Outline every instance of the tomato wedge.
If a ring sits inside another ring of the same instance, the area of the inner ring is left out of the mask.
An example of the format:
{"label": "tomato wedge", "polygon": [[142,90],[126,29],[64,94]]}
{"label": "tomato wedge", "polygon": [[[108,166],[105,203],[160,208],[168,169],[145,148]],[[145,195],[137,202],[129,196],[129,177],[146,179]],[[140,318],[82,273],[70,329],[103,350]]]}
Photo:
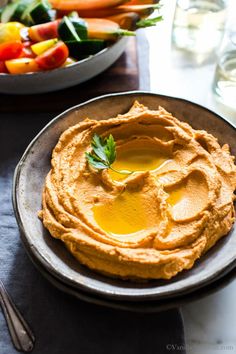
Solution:
{"label": "tomato wedge", "polygon": [[66,45],[61,41],[60,41],[51,48],[47,50],[40,55],[35,58],[35,60],[39,67],[42,69],[48,70],[53,69],[59,67],[65,62],[69,55],[69,51]]}
{"label": "tomato wedge", "polygon": [[8,73],[8,71],[4,61],[0,61],[0,73]]}
{"label": "tomato wedge", "polygon": [[38,42],[50,39],[57,38],[58,36],[58,25],[61,20],[56,20],[54,21],[36,25],[30,27],[28,31],[30,39],[33,41]]}
{"label": "tomato wedge", "polygon": [[35,55],[30,48],[26,47],[24,47],[20,56],[20,58],[35,58]]}
{"label": "tomato wedge", "polygon": [[17,41],[14,41],[12,42],[1,43],[0,46],[0,61],[3,61],[17,58],[21,55],[23,47],[23,45],[21,42]]}

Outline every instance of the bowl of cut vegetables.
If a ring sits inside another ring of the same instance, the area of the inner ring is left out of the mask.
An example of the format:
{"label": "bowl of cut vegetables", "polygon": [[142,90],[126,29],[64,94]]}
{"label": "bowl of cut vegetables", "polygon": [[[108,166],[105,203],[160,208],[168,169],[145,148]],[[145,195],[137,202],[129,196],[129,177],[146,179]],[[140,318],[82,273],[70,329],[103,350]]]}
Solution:
{"label": "bowl of cut vegetables", "polygon": [[146,0],[83,0],[14,0],[0,9],[0,92],[14,94],[28,94],[48,92],[70,87],[88,80],[102,72],[117,60],[124,50],[127,42],[127,37],[135,35],[135,30],[142,27],[152,26],[161,20],[161,15],[150,19],[149,16],[155,9],[159,8],[158,1]]}

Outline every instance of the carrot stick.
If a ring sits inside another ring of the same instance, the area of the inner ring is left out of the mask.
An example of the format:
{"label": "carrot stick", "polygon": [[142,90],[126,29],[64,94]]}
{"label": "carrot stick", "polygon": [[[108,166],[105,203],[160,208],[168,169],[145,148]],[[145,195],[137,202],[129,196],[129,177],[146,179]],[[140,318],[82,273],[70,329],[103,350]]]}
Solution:
{"label": "carrot stick", "polygon": [[95,39],[101,39],[111,41],[115,41],[120,36],[134,36],[135,32],[128,31],[124,29],[120,28],[119,24],[113,21],[107,19],[97,18],[87,18],[83,19],[85,20],[88,26],[88,38]]}
{"label": "carrot stick", "polygon": [[123,29],[134,31],[139,28],[144,28],[154,26],[159,22],[163,20],[163,18],[161,15],[157,17],[153,18],[143,18],[141,19],[139,15],[136,13],[131,13],[127,13],[111,16],[106,18],[119,24],[119,26]]}
{"label": "carrot stick", "polygon": [[126,13],[123,13],[107,17],[107,19],[116,22],[122,28],[128,30],[136,30],[136,24],[140,19],[139,15],[134,12],[130,12]]}
{"label": "carrot stick", "polygon": [[125,4],[129,6],[132,5],[139,5],[150,4],[154,4],[159,3],[160,0],[131,0],[129,1]]}
{"label": "carrot stick", "polygon": [[84,10],[88,11],[90,10],[103,9],[115,7],[123,4],[127,2],[129,0],[49,0],[49,1],[54,9],[63,10],[78,10],[76,11]]}
{"label": "carrot stick", "polygon": [[134,12],[140,15],[141,17],[150,15],[154,10],[159,8],[158,4],[149,4],[145,5],[130,5],[132,6],[124,5],[112,8],[101,9],[93,10],[82,10],[78,11],[81,18],[91,18],[89,17],[97,18],[104,18],[122,13],[133,12]]}

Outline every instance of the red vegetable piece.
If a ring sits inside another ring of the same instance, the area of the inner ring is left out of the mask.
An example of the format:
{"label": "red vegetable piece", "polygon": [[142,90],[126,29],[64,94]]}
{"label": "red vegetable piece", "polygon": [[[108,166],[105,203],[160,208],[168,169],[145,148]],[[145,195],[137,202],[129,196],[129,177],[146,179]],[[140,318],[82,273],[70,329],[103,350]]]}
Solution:
{"label": "red vegetable piece", "polygon": [[30,48],[32,44],[33,45],[35,42],[28,40],[23,42],[22,41],[24,48]]}
{"label": "red vegetable piece", "polygon": [[11,60],[9,59],[14,59],[18,58],[21,54],[22,53],[23,45],[22,43],[18,41],[13,41],[15,42],[9,42],[1,43],[0,46],[0,61]]}
{"label": "red vegetable piece", "polygon": [[33,41],[28,40],[23,42],[22,41],[23,47],[22,51],[20,57],[21,58],[35,58],[36,55],[35,55],[31,49],[31,45],[35,44],[34,43]]}
{"label": "red vegetable piece", "polygon": [[69,51],[67,47],[64,42],[59,41],[58,43],[54,45],[54,46],[35,58],[35,60],[38,65],[41,69],[48,70],[56,68],[61,66],[65,61],[69,55]]}
{"label": "red vegetable piece", "polygon": [[20,56],[22,58],[35,58],[35,54],[33,52],[30,48],[31,47],[24,47]]}
{"label": "red vegetable piece", "polygon": [[37,42],[55,38],[58,38],[58,25],[61,20],[56,20],[54,21],[45,23],[37,25],[30,27],[28,32],[31,40]]}
{"label": "red vegetable piece", "polygon": [[8,71],[4,61],[0,61],[0,73],[8,73]]}

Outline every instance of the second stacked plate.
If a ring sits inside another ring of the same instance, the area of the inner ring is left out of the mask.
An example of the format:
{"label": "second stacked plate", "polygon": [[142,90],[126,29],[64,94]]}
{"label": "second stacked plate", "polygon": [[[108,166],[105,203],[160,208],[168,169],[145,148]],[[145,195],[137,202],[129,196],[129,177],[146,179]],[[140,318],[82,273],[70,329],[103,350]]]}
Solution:
{"label": "second stacked plate", "polygon": [[127,111],[136,100],[155,110],[160,104],[179,119],[187,122],[197,129],[204,129],[211,133],[219,139],[220,144],[227,143],[231,146],[232,154],[236,155],[236,138],[235,128],[214,113],[194,103],[181,99],[142,92],[130,92],[104,96],[79,105],[70,109],[54,119],[39,133],[26,150],[16,169],[14,181],[14,207],[17,219],[21,232],[23,241],[32,260],[50,281],[63,290],[86,300],[110,306],[128,309],[150,311],[172,307],[199,296],[222,284],[223,280],[231,279],[236,262],[236,230],[234,226],[229,235],[221,240],[189,270],[182,272],[171,280],[155,280],[148,282],[138,283],[109,278],[95,273],[78,263],[69,253],[61,242],[50,237],[38,218],[37,214],[41,207],[41,193],[46,175],[50,169],[50,161],[52,149],[56,144],[60,135],[64,130],[89,116],[95,119],[105,119]]}

